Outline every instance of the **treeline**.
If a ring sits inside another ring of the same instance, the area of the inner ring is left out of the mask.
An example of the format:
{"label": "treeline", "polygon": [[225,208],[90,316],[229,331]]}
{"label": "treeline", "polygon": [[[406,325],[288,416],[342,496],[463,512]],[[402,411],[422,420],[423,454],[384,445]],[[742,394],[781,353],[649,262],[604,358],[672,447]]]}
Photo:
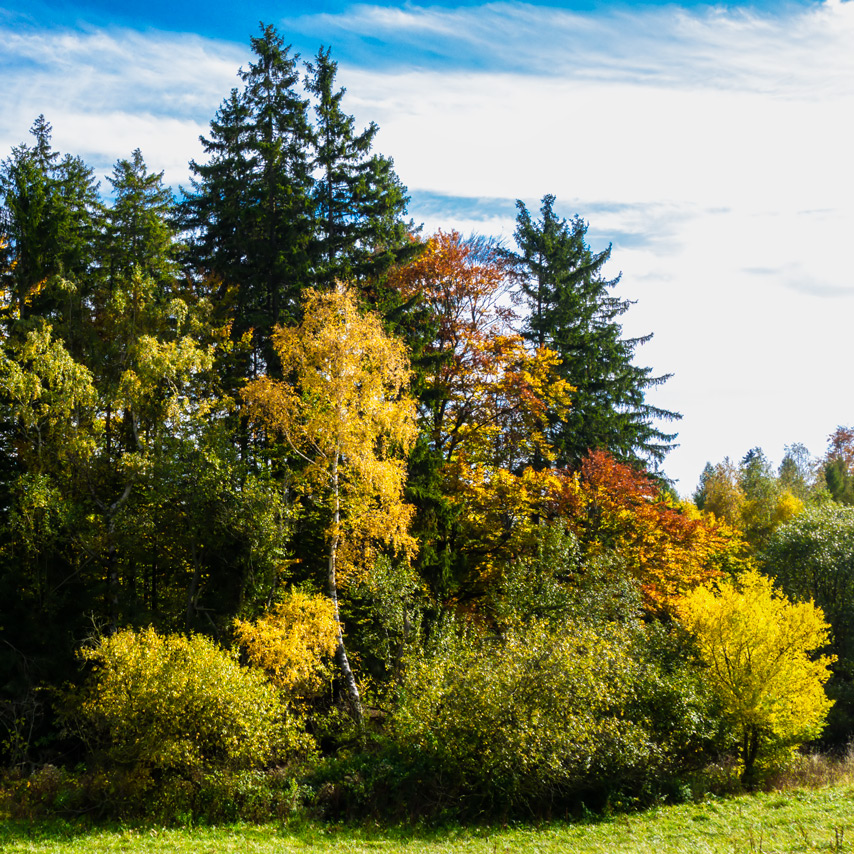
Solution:
{"label": "treeline", "polygon": [[[0,418],[0,744],[16,804],[118,813],[258,815],[289,809],[303,795],[326,812],[467,815],[551,812],[682,791],[691,775],[727,751],[737,756],[745,783],[821,732],[828,706],[823,689],[831,659],[810,657],[832,640],[838,685],[846,683],[844,613],[827,610],[832,637],[813,606],[787,601],[755,567],[768,567],[794,600],[822,596],[805,586],[779,536],[815,513],[839,513],[851,467],[828,463],[824,491],[807,482],[802,458],[792,455],[767,501],[758,497],[769,474],[762,456],[706,469],[694,503],[680,501],[657,470],[676,437],[659,426],[679,416],[649,404],[646,393],[666,379],[634,363],[642,339],[624,338],[619,320],[630,307],[603,272],[611,252],[588,247],[584,220],[559,218],[549,195],[535,216],[519,202],[514,248],[451,231],[425,236],[406,218],[408,199],[390,159],[373,151],[377,125],[360,130],[346,110],[329,49],[302,65],[272,27],[261,27],[250,64],[211,122],[204,162],[190,163],[191,185],[176,198],[137,150],[114,166],[109,203],[83,160],[56,152],[44,117],[2,163]],[[730,645],[760,649],[764,670],[733,668],[731,685],[709,676]]]}

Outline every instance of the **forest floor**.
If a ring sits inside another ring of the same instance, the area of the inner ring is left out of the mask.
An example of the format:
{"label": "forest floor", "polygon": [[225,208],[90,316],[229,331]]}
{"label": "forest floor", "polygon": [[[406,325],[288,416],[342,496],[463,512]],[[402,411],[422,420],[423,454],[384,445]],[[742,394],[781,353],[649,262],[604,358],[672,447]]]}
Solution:
{"label": "forest floor", "polygon": [[69,822],[0,821],[0,850],[5,854],[99,854],[116,851],[128,854],[287,854],[310,851],[316,854],[451,854],[502,854],[509,851],[542,854],[719,854],[811,852],[854,852],[854,786],[837,786],[713,799],[576,823],[552,823],[539,826],[452,827],[439,830],[298,824],[238,825],[176,829],[137,826],[93,828]]}

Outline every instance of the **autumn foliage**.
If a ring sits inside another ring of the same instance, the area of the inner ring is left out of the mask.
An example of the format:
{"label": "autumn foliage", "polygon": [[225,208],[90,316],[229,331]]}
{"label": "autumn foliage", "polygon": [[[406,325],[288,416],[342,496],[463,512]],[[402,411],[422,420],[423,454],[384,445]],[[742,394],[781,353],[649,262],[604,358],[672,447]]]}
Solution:
{"label": "autumn foliage", "polygon": [[741,564],[743,548],[740,538],[725,526],[704,520],[676,503],[650,475],[616,461],[605,452],[595,450],[584,460],[580,474],[580,505],[573,523],[592,554],[613,550],[624,560],[627,568],[641,585],[647,604],[653,611],[672,610],[674,603],[689,590],[721,576],[724,570]]}
{"label": "autumn foliage", "polygon": [[829,627],[821,610],[811,602],[792,602],[774,586],[773,580],[749,569],[733,579],[723,579],[716,584],[697,587],[684,598],[679,608],[682,621],[696,639],[700,658],[706,667],[707,678],[720,700],[742,762],[745,782],[752,782],[756,763],[819,735],[832,703],[824,693],[824,685],[830,676],[831,656],[815,655],[830,639]]}

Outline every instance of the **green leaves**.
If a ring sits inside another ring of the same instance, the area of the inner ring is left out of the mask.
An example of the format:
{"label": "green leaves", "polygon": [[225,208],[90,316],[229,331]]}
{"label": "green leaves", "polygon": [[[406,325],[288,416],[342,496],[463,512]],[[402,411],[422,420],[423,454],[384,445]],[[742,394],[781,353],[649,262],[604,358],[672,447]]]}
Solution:
{"label": "green leaves", "polygon": [[100,639],[80,653],[93,670],[86,684],[70,694],[66,722],[117,766],[185,773],[214,766],[232,769],[259,766],[309,744],[293,728],[275,690],[260,673],[241,667],[234,658],[203,636],[161,635],[151,628],[137,633],[128,629]]}

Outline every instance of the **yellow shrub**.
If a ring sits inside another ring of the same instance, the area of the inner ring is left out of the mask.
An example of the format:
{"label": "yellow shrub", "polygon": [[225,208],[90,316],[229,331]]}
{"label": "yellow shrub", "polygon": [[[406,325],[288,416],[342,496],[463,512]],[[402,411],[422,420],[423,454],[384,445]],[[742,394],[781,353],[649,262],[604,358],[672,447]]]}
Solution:
{"label": "yellow shrub", "polygon": [[254,665],[267,671],[273,681],[286,692],[305,696],[317,691],[329,675],[328,661],[335,652],[338,638],[338,626],[331,600],[321,595],[310,596],[294,590],[268,614],[252,622],[235,620],[235,633],[238,640],[247,650],[250,660]]}
{"label": "yellow shrub", "polygon": [[733,580],[720,581],[717,585],[700,587],[685,597],[681,607],[681,621],[695,637],[701,658],[707,667],[707,679],[719,698],[744,767],[744,779],[750,783],[756,762],[819,736],[832,703],[823,691],[833,657],[823,656],[814,658],[809,654],[829,643],[829,628],[821,610],[811,602],[795,603],[774,588],[772,580],[755,570],[747,570]]}
{"label": "yellow shrub", "polygon": [[140,769],[156,769],[186,772],[207,767],[238,768],[260,766],[285,753],[306,746],[306,737],[298,732],[294,722],[289,720],[276,690],[258,672],[240,666],[234,658],[205,636],[160,635],[151,628],[141,631],[123,630],[82,651],[80,656],[92,664],[92,673],[83,688],[73,694],[69,717],[92,748],[103,753],[111,764]]}

